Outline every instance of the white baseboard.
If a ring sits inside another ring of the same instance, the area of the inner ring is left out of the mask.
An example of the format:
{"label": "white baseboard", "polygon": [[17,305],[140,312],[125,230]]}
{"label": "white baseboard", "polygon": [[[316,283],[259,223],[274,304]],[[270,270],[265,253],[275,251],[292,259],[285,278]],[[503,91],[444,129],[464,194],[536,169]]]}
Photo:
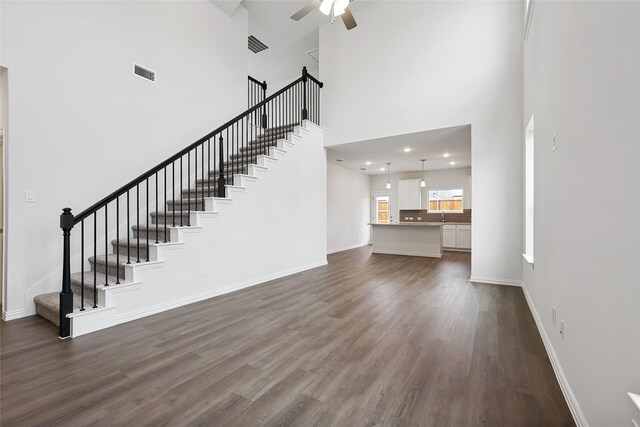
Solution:
{"label": "white baseboard", "polygon": [[496,278],[477,276],[471,276],[470,279],[471,282],[490,284],[509,286],[522,287],[522,281],[513,280],[507,279]]}
{"label": "white baseboard", "polygon": [[378,249],[371,251],[376,254],[395,255],[412,256],[421,257],[438,258],[442,258],[443,254],[441,253],[425,253],[421,252],[401,251],[386,251]]}
{"label": "white baseboard", "polygon": [[261,278],[230,286],[226,288],[178,299],[116,316],[116,324],[120,324],[169,310],[229,293],[239,290],[259,285],[274,280],[291,275],[322,266],[327,265],[326,258],[325,260],[297,268],[262,277]]}
{"label": "white baseboard", "polygon": [[568,406],[576,424],[579,427],[588,427],[588,423],[571,388],[563,371],[556,353],[545,330],[541,319],[537,311],[529,294],[525,284],[522,287],[525,298],[536,324],[552,366],[557,379]]}
{"label": "white baseboard", "polygon": [[349,250],[355,249],[370,245],[370,244],[371,243],[367,242],[365,243],[361,243],[349,246],[331,250],[327,252],[328,255]]}
{"label": "white baseboard", "polygon": [[21,318],[28,316],[27,315],[24,309],[19,309],[17,310],[5,311],[4,309],[2,312],[2,320],[7,321],[9,321]]}

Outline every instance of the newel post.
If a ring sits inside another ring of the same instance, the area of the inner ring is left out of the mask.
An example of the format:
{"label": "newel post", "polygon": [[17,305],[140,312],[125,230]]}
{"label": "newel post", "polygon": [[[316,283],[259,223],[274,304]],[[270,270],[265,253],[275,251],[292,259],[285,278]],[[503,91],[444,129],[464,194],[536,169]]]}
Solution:
{"label": "newel post", "polygon": [[224,142],[222,134],[219,139],[219,177],[217,183],[217,197],[223,198],[226,197],[226,189],[225,185],[226,185],[224,174]]}
{"label": "newel post", "polygon": [[70,243],[71,231],[74,225],[74,217],[71,212],[71,208],[64,208],[60,218],[60,226],[63,231],[63,259],[62,290],[59,299],[60,308],[59,315],[59,334],[60,338],[68,338],[71,334],[71,319],[66,316],[73,312],[73,293],[71,289],[70,268]]}
{"label": "newel post", "polygon": [[302,71],[303,83],[303,104],[302,117],[303,121],[308,119],[307,98],[307,90],[308,72],[306,66],[304,66]]}
{"label": "newel post", "polygon": [[[267,120],[266,107],[264,104],[262,108],[261,125],[263,129],[267,129]],[[267,96],[267,82],[263,81],[262,87],[263,91],[263,101],[265,101]]]}

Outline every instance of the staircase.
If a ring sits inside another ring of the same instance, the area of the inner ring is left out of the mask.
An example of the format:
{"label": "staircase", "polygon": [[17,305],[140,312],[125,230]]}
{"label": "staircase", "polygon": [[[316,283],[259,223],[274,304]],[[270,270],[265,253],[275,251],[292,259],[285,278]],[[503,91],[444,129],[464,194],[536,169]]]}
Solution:
{"label": "staircase", "polygon": [[[319,90],[323,85],[303,70],[303,76],[270,97],[258,103],[239,116],[134,180],[75,217],[66,208],[61,216],[64,241],[62,291],[37,295],[34,299],[37,314],[58,326],[62,338],[78,336],[131,319],[116,313],[118,305],[128,306],[122,295],[142,287],[142,271],[165,267],[164,252],[184,247],[184,233],[200,232],[204,218],[216,218],[221,212],[221,208],[232,203],[236,194],[242,194],[249,183],[255,183],[279,160],[301,143],[310,130],[319,131]],[[73,257],[71,233],[72,229],[75,234]]]}

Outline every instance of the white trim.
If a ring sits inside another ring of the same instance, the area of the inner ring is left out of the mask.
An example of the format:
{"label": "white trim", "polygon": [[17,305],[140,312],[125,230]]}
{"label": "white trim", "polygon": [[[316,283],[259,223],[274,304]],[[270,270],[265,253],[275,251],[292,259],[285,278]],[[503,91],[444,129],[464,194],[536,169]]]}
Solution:
{"label": "white trim", "polygon": [[349,250],[355,249],[370,245],[370,244],[371,243],[368,242],[364,243],[360,243],[353,245],[345,247],[337,248],[339,249],[328,250],[327,253],[328,255]]}
{"label": "white trim", "polygon": [[378,249],[374,249],[371,253],[379,254],[392,255],[415,256],[419,257],[442,258],[442,253],[439,254],[435,253],[411,252],[409,251],[400,251],[396,250],[390,251],[386,251]]}
{"label": "white trim", "polygon": [[258,285],[277,279],[326,265],[327,265],[326,259],[322,261],[271,275],[230,286],[224,289],[211,291],[184,298],[181,298],[165,303],[130,312],[122,315],[116,316],[115,324],[120,324],[169,310],[236,291]]}
{"label": "white trim", "polygon": [[524,30],[523,39],[526,43],[527,42],[529,34],[532,19],[533,15],[534,4],[534,0],[529,0],[528,6],[526,2],[525,3],[525,7],[527,7],[527,10],[525,10],[525,17]]}
{"label": "white trim", "polygon": [[522,281],[518,280],[505,279],[501,278],[497,278],[477,276],[471,276],[470,279],[471,282],[499,285],[522,287]]}
{"label": "white trim", "polygon": [[24,309],[19,309],[17,310],[5,311],[4,309],[2,312],[2,320],[7,321],[9,321],[21,318],[28,316],[27,315]]}
{"label": "white trim", "polygon": [[545,330],[541,319],[532,301],[525,284],[523,284],[522,288],[528,305],[536,324],[552,366],[561,389],[571,413],[578,427],[588,427],[588,423],[561,367],[560,362],[548,336]]}
{"label": "white trim", "polygon": [[629,392],[627,393],[629,397],[635,405],[640,412],[640,394],[632,393],[633,392]]}
{"label": "white trim", "polygon": [[525,261],[530,265],[533,270],[534,267],[534,262],[533,255],[523,253],[522,256]]}

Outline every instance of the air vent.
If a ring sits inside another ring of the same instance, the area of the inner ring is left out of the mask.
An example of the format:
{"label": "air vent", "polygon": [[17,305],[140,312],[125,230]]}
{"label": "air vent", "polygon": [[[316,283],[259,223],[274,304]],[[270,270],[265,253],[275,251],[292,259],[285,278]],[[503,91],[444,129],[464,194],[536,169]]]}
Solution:
{"label": "air vent", "polygon": [[258,53],[267,49],[268,49],[268,46],[267,46],[262,42],[252,35],[251,34],[248,38],[248,47],[252,52],[257,54]]}
{"label": "air vent", "polygon": [[156,77],[156,73],[139,65],[135,64],[134,65],[134,74],[140,77],[155,83]]}

